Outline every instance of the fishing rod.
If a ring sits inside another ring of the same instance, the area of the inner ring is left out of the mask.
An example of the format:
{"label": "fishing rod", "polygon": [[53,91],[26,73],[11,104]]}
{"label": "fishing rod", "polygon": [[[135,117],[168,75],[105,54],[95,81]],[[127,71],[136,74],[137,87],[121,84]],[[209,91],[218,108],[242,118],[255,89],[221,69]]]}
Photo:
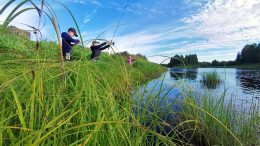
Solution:
{"label": "fishing rod", "polygon": [[[95,40],[105,41],[109,42],[105,39],[99,39],[100,35],[101,36],[108,31],[117,26],[118,25],[115,25],[111,26],[107,29],[106,29],[103,31],[94,39],[85,40],[84,43],[88,44],[92,41]],[[119,26],[125,25],[127,24],[122,24]],[[86,43],[86,42],[87,42],[88,43]]]}
{"label": "fishing rod", "polygon": [[[115,36],[117,32],[121,22],[125,14],[126,9],[128,6],[128,4],[129,0],[127,0],[126,3],[126,5],[124,7],[119,20],[116,28],[110,43],[112,43]],[[116,52],[112,49],[114,48],[111,48],[114,53]],[[109,48],[108,49],[109,51]]]}
{"label": "fishing rod", "polygon": [[120,17],[119,21],[116,27],[115,31],[111,40],[113,40],[117,32],[119,26],[122,20],[125,13],[125,11],[127,7],[127,5],[126,5],[123,10]]}
{"label": "fishing rod", "polygon": [[44,23],[42,27],[38,29],[35,27],[21,22],[11,21],[0,21],[1,22],[10,22],[23,25],[33,29],[34,30],[28,30],[30,29],[26,30],[23,31],[38,31],[40,32],[45,26],[46,24],[46,21],[44,21]]}

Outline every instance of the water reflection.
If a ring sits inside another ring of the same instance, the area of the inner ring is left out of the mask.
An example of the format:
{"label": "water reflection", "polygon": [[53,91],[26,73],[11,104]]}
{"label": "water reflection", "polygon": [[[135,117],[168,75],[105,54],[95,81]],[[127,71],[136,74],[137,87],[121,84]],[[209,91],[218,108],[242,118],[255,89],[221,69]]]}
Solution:
{"label": "water reflection", "polygon": [[173,69],[175,68],[171,69],[170,74],[170,76],[176,80],[182,79],[195,80],[197,79],[197,75],[198,73],[197,69]]}
{"label": "water reflection", "polygon": [[[170,77],[175,80],[182,80],[182,79],[186,80],[189,84],[193,85],[194,82],[199,83],[201,88],[205,87],[208,89],[219,90],[228,88],[230,92],[231,93],[235,96],[242,97],[252,97],[260,98],[260,71],[246,70],[242,70],[231,68],[210,68],[188,69],[183,69],[172,68],[169,72]],[[209,84],[204,84],[201,82],[203,77],[203,74],[212,73],[212,72],[216,72],[220,77],[223,82],[222,83],[213,85]],[[194,85],[197,86],[198,84]]]}
{"label": "water reflection", "polygon": [[260,72],[258,71],[249,71],[237,70],[236,74],[237,84],[239,86],[243,89],[244,92],[248,93],[250,91],[256,91],[254,90],[260,91]]}
{"label": "water reflection", "polygon": [[[145,104],[150,96],[154,95],[158,95],[162,98],[155,98],[155,102],[165,107],[170,104],[176,102],[176,100],[181,101],[183,97],[198,97],[211,96],[216,100],[223,96],[224,92],[226,104],[227,103],[232,100],[239,111],[246,110],[251,108],[252,103],[257,104],[260,100],[260,71],[245,70],[241,70],[233,68],[200,68],[196,69],[170,69],[167,73],[163,75],[159,78],[152,81],[147,85],[143,87],[139,90],[141,97],[148,97],[143,99]],[[210,86],[203,85],[203,74],[214,73],[212,72],[216,72],[219,76],[222,82],[215,86]],[[182,82],[180,82],[176,80],[180,80]],[[210,90],[204,90],[208,88]],[[181,80],[185,80],[183,82]]]}
{"label": "water reflection", "polygon": [[206,81],[201,81],[201,82],[203,86],[204,87],[208,89],[215,89],[219,88],[222,82],[217,82],[213,83]]}

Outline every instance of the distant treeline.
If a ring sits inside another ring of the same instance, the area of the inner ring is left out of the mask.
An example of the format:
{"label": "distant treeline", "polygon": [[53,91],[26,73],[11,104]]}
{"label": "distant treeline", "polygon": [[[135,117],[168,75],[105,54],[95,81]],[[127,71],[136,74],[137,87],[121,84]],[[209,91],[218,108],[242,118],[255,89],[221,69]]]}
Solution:
{"label": "distant treeline", "polygon": [[241,52],[238,52],[236,59],[237,60],[231,61],[221,61],[215,60],[211,62],[198,62],[197,54],[187,55],[185,57],[181,55],[175,55],[175,56],[171,58],[170,63],[167,65],[165,65],[169,67],[182,66],[184,65],[189,66],[207,67],[210,66],[229,66],[236,65],[249,64],[260,63],[260,43],[258,44],[254,43],[254,44],[245,45]]}
{"label": "distant treeline", "polygon": [[186,55],[185,57],[181,55],[175,55],[175,56],[171,58],[170,63],[169,62],[168,67],[180,66],[187,65],[198,65],[199,62],[198,61],[197,55],[196,54],[192,54],[190,55]]}

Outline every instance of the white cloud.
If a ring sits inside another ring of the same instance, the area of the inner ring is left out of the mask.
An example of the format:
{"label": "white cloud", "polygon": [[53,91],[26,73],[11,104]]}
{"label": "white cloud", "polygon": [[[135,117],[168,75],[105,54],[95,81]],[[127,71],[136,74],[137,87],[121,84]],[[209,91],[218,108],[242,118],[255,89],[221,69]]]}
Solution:
{"label": "white cloud", "polygon": [[[188,37],[189,33],[188,31],[187,33],[187,27],[183,27],[171,28],[174,26],[170,25],[162,25],[164,26],[151,27],[139,32],[135,32],[119,36],[114,38],[116,44],[120,50],[118,51],[127,51],[133,53],[141,53],[147,55],[156,55],[153,53],[164,55],[157,49],[168,48],[169,48],[176,44],[171,42],[171,41],[175,39],[183,38],[184,37]],[[111,33],[106,35],[107,36],[111,36],[113,35],[111,34],[115,32],[109,32]],[[188,42],[182,42],[184,44]]]}
{"label": "white cloud", "polygon": [[91,21],[91,19],[90,18],[86,18],[83,23],[87,23]]}
{"label": "white cloud", "polygon": [[99,6],[101,6],[103,4],[97,0],[92,0],[92,2],[91,0],[92,4]]}
{"label": "white cloud", "polygon": [[86,1],[84,0],[72,0],[72,2],[82,4],[86,4]]}
{"label": "white cloud", "polygon": [[85,24],[91,21],[91,20],[97,12],[99,10],[97,8],[93,10],[90,14],[86,15],[84,20],[83,23]]}
{"label": "white cloud", "polygon": [[208,40],[208,44],[214,42],[220,46],[224,44],[228,44],[231,46],[235,47],[242,42],[244,43],[252,41],[260,41],[260,1],[254,0],[215,0],[209,2],[199,13],[194,15],[190,17],[184,18],[183,21],[192,27],[192,31],[194,36],[204,38]]}
{"label": "white cloud", "polygon": [[[246,44],[260,41],[260,1],[254,0],[210,0],[207,4],[200,9],[196,14],[186,17],[181,20],[184,24],[184,26],[176,28],[176,25],[169,25],[172,23],[168,21],[168,25],[163,24],[158,26],[155,28],[151,28],[151,27],[140,33],[134,33],[119,37],[118,40],[119,46],[124,50],[131,51],[131,47],[134,42],[137,41],[136,49],[133,49],[133,53],[138,52],[146,54],[150,54],[152,49],[153,50],[157,49],[158,54],[171,56],[177,53],[182,54],[188,54],[195,53],[200,54],[198,58],[202,61],[212,61],[213,59],[226,60],[233,60],[238,52]],[[187,39],[192,41],[174,41],[177,39]],[[161,51],[160,49],[168,46],[169,50],[165,51]],[[172,44],[171,41],[163,42],[166,40],[172,40]],[[207,54],[202,52],[207,51]],[[223,50],[225,51],[218,51]]]}
{"label": "white cloud", "polygon": [[184,4],[188,5],[189,6],[202,6],[202,3],[207,2],[207,0],[183,0]]}
{"label": "white cloud", "polygon": [[[141,53],[148,56],[157,55],[161,55],[172,56],[177,53],[182,54],[186,54],[197,53],[200,60],[210,61],[214,59],[227,60],[234,59],[237,52],[241,50],[244,45],[250,43],[260,41],[260,0],[210,0],[206,5],[202,5],[203,0],[196,1],[188,0],[184,0],[184,3],[191,5],[195,5],[201,8],[192,15],[179,20],[172,18],[163,21],[155,26],[147,24],[138,28],[133,32],[122,35],[118,35],[114,38],[116,45],[120,50],[118,51],[128,51],[132,53]],[[143,3],[134,3],[127,8],[127,11],[146,14],[156,14],[156,18],[160,15],[165,15],[169,13],[164,12],[171,9],[170,4],[175,2],[169,1],[155,1],[154,4],[159,7],[152,7],[148,10],[146,10],[147,5]],[[89,4],[96,6],[96,8],[93,12],[86,16],[83,22],[88,23],[93,18],[98,8],[110,6],[117,9],[123,7],[123,4],[111,2],[109,6],[98,0],[73,0],[74,3]],[[38,26],[38,15],[36,11],[28,11],[15,19],[14,22],[25,23],[34,26]],[[92,30],[88,30],[88,34],[84,33],[84,39],[98,36],[101,31],[95,32]],[[111,39],[115,30],[112,28],[109,32],[102,36],[102,38]],[[0,16],[0,21],[3,21],[14,6],[13,4],[4,14]],[[149,60],[157,62],[163,61],[164,57],[154,57]],[[29,29],[26,26],[16,23],[11,24],[24,29]],[[117,32],[120,32],[124,29],[120,27]],[[24,6],[24,7],[28,7],[29,4]],[[165,7],[165,10],[160,8]],[[180,24],[176,25],[176,23],[182,23]],[[144,17],[145,20],[148,17]],[[125,28],[126,31],[129,28]],[[169,7],[166,8],[167,4]],[[219,51],[224,49],[224,51]]]}

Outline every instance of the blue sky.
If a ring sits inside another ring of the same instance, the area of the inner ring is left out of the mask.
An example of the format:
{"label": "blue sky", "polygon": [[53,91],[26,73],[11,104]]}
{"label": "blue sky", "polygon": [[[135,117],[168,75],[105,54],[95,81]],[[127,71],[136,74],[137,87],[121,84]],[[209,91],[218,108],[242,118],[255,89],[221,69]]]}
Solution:
{"label": "blue sky", "polygon": [[[96,38],[100,33],[110,27],[118,24],[121,15],[125,7],[125,13],[117,32],[114,38],[118,51],[127,51],[133,53],[140,53],[148,56],[150,61],[159,63],[166,58],[160,57],[149,57],[154,55],[171,56],[178,54],[186,55],[187,54],[197,54],[200,61],[211,61],[215,59],[222,60],[234,60],[238,52],[248,43],[260,43],[260,0],[152,0],[74,0],[59,0],[69,7],[77,20],[84,40]],[[60,5],[49,0],[47,0],[53,7],[59,19],[59,23],[61,27],[61,31],[66,31],[68,27],[75,26],[67,11]],[[37,14],[34,12],[27,12],[14,20],[13,25],[24,28],[25,27],[14,22],[21,22],[37,26],[38,24]],[[49,21],[42,31],[44,39],[51,40],[55,40],[53,29]],[[112,28],[101,36],[102,39],[112,39],[116,28]],[[6,13],[1,15],[0,22],[6,17]],[[4,4],[7,0],[0,1],[0,8]],[[30,7],[29,3],[23,7]]]}

